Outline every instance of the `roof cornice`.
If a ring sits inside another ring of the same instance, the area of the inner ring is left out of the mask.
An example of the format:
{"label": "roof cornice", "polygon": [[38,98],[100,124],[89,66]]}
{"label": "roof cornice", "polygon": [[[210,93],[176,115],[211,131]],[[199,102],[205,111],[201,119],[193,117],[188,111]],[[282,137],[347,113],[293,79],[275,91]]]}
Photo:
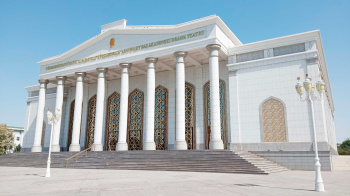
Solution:
{"label": "roof cornice", "polygon": [[243,45],[240,41],[227,26],[219,17],[215,15],[210,16],[206,17],[187,22],[175,25],[146,26],[127,26],[122,29],[112,29],[95,36],[81,44],[66,52],[60,55],[48,58],[38,62],[41,66],[62,61],[87,48],[107,37],[113,34],[128,34],[132,35],[145,34],[172,34],[198,28],[212,24],[217,24],[220,28],[232,42],[236,45]]}

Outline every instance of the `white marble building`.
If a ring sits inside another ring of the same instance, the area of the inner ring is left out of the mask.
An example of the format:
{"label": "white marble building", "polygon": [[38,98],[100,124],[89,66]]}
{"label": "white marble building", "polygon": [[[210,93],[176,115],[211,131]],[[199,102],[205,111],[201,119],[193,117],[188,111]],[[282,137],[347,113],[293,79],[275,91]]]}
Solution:
{"label": "white marble building", "polygon": [[[101,33],[63,54],[40,61],[39,85],[27,87],[28,95],[25,129],[23,148],[27,151],[38,152],[48,149],[50,130],[45,114],[48,108],[62,110],[62,120],[55,127],[53,138],[53,151],[79,151],[93,146],[98,151],[107,150],[218,149],[249,150],[292,168],[307,169],[310,159],[312,170],[313,142],[313,130],[311,112],[308,102],[300,102],[295,86],[298,76],[303,82],[307,73],[316,83],[319,75],[326,84],[323,101],[314,101],[317,136],[322,164],[325,169],[331,169],[331,154],[337,154],[334,124],[334,105],[319,31],[313,31],[246,44],[242,44],[239,40],[218,16],[215,15],[176,25],[142,26],[127,26],[125,19],[101,26]],[[289,160],[291,155],[294,162]]]}

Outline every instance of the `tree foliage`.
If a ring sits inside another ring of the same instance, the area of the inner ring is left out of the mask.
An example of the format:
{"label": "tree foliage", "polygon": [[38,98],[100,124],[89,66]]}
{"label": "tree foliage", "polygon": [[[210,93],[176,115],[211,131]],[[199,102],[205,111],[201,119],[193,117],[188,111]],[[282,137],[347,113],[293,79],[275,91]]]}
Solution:
{"label": "tree foliage", "polygon": [[338,146],[338,151],[339,155],[350,155],[350,140],[349,138],[345,140],[339,145]]}
{"label": "tree foliage", "polygon": [[0,154],[4,154],[7,150],[10,150],[14,148],[14,139],[13,132],[8,130],[6,124],[0,124]]}

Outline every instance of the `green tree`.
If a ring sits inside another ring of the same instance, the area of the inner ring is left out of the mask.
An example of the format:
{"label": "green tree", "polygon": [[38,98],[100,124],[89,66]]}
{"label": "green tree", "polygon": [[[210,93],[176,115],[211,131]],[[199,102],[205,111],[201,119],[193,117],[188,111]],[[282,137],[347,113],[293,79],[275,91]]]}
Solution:
{"label": "green tree", "polygon": [[340,148],[341,148],[346,151],[350,151],[350,139],[349,138],[345,140],[341,143],[343,144],[340,144]]}
{"label": "green tree", "polygon": [[6,125],[7,124],[0,124],[0,154],[4,154],[6,151],[14,148],[14,137],[12,131],[9,131]]}

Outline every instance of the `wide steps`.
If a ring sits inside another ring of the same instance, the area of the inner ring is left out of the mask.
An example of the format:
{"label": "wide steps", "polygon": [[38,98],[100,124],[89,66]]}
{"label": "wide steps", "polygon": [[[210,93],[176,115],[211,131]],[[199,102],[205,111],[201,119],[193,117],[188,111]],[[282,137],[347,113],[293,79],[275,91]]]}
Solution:
{"label": "wide steps", "polygon": [[[68,164],[68,168],[101,169],[134,170],[147,170],[170,171],[203,172],[235,173],[258,174],[267,174],[286,170],[287,169],[251,153],[242,151],[236,152],[225,150],[201,150],[183,151],[169,150],[167,151],[130,151],[118,152],[114,151],[94,152],[90,152],[79,155],[78,159],[72,158]],[[0,157],[0,166],[38,167],[46,167],[48,153],[14,153],[16,154],[5,155]],[[51,153],[51,167],[56,168],[66,168],[66,159],[76,154],[71,152]]]}

